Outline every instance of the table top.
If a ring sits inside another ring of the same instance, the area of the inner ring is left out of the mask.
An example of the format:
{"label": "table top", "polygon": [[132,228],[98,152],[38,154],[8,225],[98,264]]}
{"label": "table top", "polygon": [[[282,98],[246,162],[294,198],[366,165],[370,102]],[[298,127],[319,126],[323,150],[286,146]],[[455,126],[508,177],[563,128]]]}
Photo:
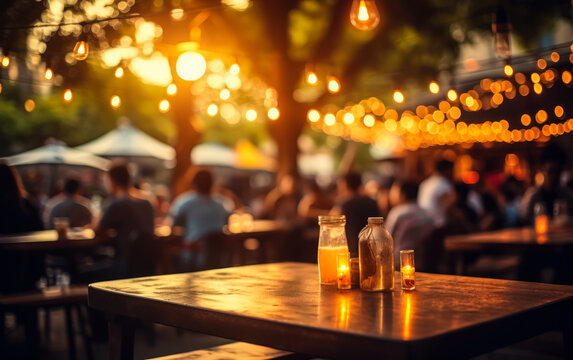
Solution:
{"label": "table top", "polygon": [[12,250],[25,251],[36,250],[40,251],[45,250],[59,250],[73,248],[88,247],[96,245],[100,242],[96,238],[93,229],[70,229],[67,234],[67,239],[63,240],[59,240],[57,230],[47,230],[18,234],[0,236],[0,250]]}
{"label": "table top", "polygon": [[[407,356],[421,356],[430,349],[447,354],[473,355],[513,340],[552,328],[557,320],[573,303],[573,287],[512,281],[420,273],[416,274],[416,290],[410,292],[399,290],[390,293],[364,292],[357,289],[341,291],[332,286],[321,286],[318,281],[317,266],[313,264],[291,263],[277,263],[220,269],[194,273],[178,274],[103,282],[91,284],[89,290],[89,305],[109,313],[136,318],[286,350],[333,358],[353,356],[365,357],[386,356],[401,358]],[[468,346],[468,342],[480,342],[480,347]],[[399,272],[395,283],[399,287]]]}
{"label": "table top", "polygon": [[524,227],[522,228],[510,228],[501,230],[461,235],[450,236],[445,239],[444,245],[447,250],[469,250],[500,249],[520,248],[543,247],[555,247],[573,246],[573,227],[568,227],[554,228],[543,234],[536,234],[535,230],[531,227]]}

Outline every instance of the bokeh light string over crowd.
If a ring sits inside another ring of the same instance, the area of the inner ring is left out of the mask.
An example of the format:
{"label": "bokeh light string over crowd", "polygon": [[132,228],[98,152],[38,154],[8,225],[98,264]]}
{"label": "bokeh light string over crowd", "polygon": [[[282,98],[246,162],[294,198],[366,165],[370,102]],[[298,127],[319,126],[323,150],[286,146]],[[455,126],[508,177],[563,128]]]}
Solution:
{"label": "bokeh light string over crowd", "polygon": [[[377,98],[372,97],[342,108],[329,103],[320,109],[310,109],[308,113],[308,121],[313,129],[350,140],[375,144],[383,148],[415,150],[421,147],[467,143],[546,141],[549,137],[562,135],[573,131],[573,109],[566,109],[568,104],[561,104],[554,106],[542,105],[535,111],[516,115],[518,119],[508,119],[515,123],[520,123],[521,127],[510,128],[510,122],[506,119],[474,123],[464,122],[464,113],[472,113],[499,108],[518,97],[537,96],[558,83],[570,89],[573,84],[572,67],[562,65],[560,70],[549,67],[548,60],[556,65],[564,58],[573,64],[573,45],[568,45],[571,52],[567,58],[554,51],[536,61],[536,70],[529,73],[515,72],[512,66],[508,64],[503,67],[505,78],[496,79],[484,78],[472,89],[460,94],[454,89],[449,89],[442,100],[435,106],[417,105],[414,109],[398,111]],[[432,80],[427,89],[433,94],[439,93],[439,84]],[[404,94],[395,92],[392,97],[395,103],[400,104],[404,102]]]}

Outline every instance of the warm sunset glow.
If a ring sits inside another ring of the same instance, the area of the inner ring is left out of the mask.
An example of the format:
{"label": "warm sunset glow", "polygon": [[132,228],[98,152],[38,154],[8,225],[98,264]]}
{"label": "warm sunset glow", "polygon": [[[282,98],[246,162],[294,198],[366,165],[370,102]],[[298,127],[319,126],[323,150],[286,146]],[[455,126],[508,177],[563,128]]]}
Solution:
{"label": "warm sunset glow", "polygon": [[317,110],[313,109],[308,111],[308,117],[309,121],[314,122],[318,122],[320,118],[320,114]]}
{"label": "warm sunset glow", "polygon": [[170,107],[170,104],[168,100],[164,99],[160,101],[158,106],[161,113],[165,113],[169,111]]}
{"label": "warm sunset glow", "polygon": [[280,114],[279,109],[275,107],[273,107],[269,109],[267,113],[268,118],[272,120],[276,120],[279,118]]}
{"label": "warm sunset glow", "polygon": [[118,66],[115,71],[114,76],[119,79],[123,77],[124,75],[124,70],[122,66]]}
{"label": "warm sunset glow", "polygon": [[76,60],[80,61],[84,60],[88,57],[89,49],[88,43],[82,40],[81,40],[76,43],[76,44],[73,50],[73,55]]}
{"label": "warm sunset glow", "polygon": [[72,93],[71,89],[66,89],[63,95],[63,98],[65,102],[69,102],[71,101],[73,97],[73,93]]}
{"label": "warm sunset glow", "polygon": [[201,54],[194,52],[185,52],[178,57],[176,64],[176,71],[179,77],[184,80],[189,81],[193,81],[197,80],[203,76],[206,70],[207,65],[205,59]]}
{"label": "warm sunset glow", "polygon": [[177,92],[177,87],[176,85],[172,83],[173,84],[168,85],[167,89],[166,87],[166,92],[167,94],[172,96],[176,94]]}
{"label": "warm sunset glow", "polygon": [[429,91],[433,94],[438,94],[440,90],[440,88],[437,82],[435,81],[431,81],[429,85]]}
{"label": "warm sunset glow", "polygon": [[53,75],[54,75],[50,67],[46,68],[44,75],[44,79],[48,81],[53,79]]}
{"label": "warm sunset glow", "polygon": [[110,100],[110,105],[111,103],[112,108],[118,108],[121,104],[121,100],[119,96],[115,95],[113,96],[112,96]]}
{"label": "warm sunset glow", "polygon": [[396,90],[393,94],[393,99],[395,102],[400,104],[404,102],[405,98],[403,94],[400,90]]}

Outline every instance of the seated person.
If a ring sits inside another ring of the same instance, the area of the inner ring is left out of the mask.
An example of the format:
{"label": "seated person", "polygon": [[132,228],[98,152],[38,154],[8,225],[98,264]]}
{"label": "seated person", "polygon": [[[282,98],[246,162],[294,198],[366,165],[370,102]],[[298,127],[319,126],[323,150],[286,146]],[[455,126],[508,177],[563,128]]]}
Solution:
{"label": "seated person", "polygon": [[185,193],[179,196],[175,201],[171,211],[171,216],[173,220],[173,227],[182,226],[184,229],[183,241],[184,241],[183,251],[179,254],[179,266],[181,271],[191,271],[205,267],[207,261],[205,248],[207,244],[205,242],[208,235],[222,232],[224,226],[227,222],[228,214],[221,203],[214,200],[212,194],[213,182],[214,184],[212,173],[205,169],[201,169],[195,174],[191,181],[191,191]]}
{"label": "seated person", "polygon": [[103,210],[102,216],[96,230],[97,237],[109,237],[111,229],[115,234],[115,247],[116,253],[113,261],[111,277],[118,278],[151,275],[155,270],[156,254],[154,240],[154,215],[153,208],[149,201],[136,197],[137,192],[132,192],[131,178],[126,164],[114,165],[108,172],[109,182],[109,189],[112,199]]}
{"label": "seated person", "polygon": [[556,204],[560,204],[561,210],[566,213],[559,216],[565,216],[570,219],[573,217],[573,194],[570,189],[561,185],[561,174],[567,161],[567,155],[561,148],[554,144],[550,144],[543,152],[541,156],[542,169],[543,173],[543,184],[533,192],[525,207],[527,211],[527,222],[533,224],[535,217],[535,209],[540,207],[544,208],[547,215],[551,218],[557,208]]}
{"label": "seated person", "polygon": [[390,198],[393,206],[390,211],[386,219],[385,224],[386,228],[392,235],[394,239],[395,259],[395,264],[399,265],[399,259],[398,255],[400,250],[411,249],[416,250],[420,259],[423,251],[423,242],[430,234],[434,228],[434,220],[417,204],[418,192],[418,187],[416,183],[411,181],[402,181],[393,183],[390,194]]}
{"label": "seated person", "polygon": [[50,211],[48,218],[47,228],[54,228],[54,219],[59,217],[68,218],[70,228],[71,227],[83,227],[90,224],[92,220],[92,214],[90,210],[90,204],[89,200],[81,196],[82,186],[78,178],[71,176],[66,179],[63,190],[64,196]]}
{"label": "seated person", "polygon": [[346,233],[349,250],[351,257],[358,257],[358,241],[359,234],[362,228],[367,225],[369,217],[380,217],[380,212],[377,202],[363,193],[362,178],[360,173],[350,172],[338,180],[337,187],[341,200],[330,212],[331,215],[346,215]]}

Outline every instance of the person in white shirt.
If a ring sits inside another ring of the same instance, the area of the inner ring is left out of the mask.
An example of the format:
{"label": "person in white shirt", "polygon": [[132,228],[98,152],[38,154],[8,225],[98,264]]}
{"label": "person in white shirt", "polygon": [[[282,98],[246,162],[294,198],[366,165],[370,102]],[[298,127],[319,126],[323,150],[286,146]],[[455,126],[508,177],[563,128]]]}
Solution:
{"label": "person in white shirt", "polygon": [[420,184],[418,196],[418,205],[423,209],[427,211],[433,219],[435,227],[440,228],[446,225],[447,221],[447,208],[453,197],[453,187],[451,182],[453,167],[453,163],[447,160],[441,160],[436,163],[434,173]]}

